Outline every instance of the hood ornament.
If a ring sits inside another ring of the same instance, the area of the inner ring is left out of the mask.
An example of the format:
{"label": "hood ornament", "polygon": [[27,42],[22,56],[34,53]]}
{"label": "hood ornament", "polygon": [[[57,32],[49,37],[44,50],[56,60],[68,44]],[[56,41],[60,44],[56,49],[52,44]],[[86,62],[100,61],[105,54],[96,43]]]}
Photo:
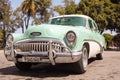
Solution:
{"label": "hood ornament", "polygon": [[41,34],[41,32],[33,32],[31,33],[30,34],[30,35],[35,36],[40,36]]}

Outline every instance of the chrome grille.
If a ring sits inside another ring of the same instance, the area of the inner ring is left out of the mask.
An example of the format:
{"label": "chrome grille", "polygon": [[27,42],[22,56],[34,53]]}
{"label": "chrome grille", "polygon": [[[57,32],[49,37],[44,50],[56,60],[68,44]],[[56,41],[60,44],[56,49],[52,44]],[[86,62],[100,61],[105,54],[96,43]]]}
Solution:
{"label": "chrome grille", "polygon": [[[50,47],[51,46],[52,46],[52,49],[57,52],[64,52],[64,48],[62,43],[58,42],[55,42],[51,41],[53,42],[47,41],[24,41],[26,42],[22,41],[24,42],[19,42],[14,45],[14,49],[17,50],[19,49],[21,52],[27,52],[31,51],[42,52],[48,52]],[[51,42],[51,45],[50,44]]]}

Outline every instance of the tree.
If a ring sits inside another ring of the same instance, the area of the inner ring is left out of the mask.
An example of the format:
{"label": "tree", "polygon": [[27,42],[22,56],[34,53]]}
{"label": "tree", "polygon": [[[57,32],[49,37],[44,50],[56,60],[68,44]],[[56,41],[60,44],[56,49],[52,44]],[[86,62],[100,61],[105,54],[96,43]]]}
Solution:
{"label": "tree", "polygon": [[47,8],[49,8],[51,4],[51,0],[25,0],[21,5],[19,8],[20,8],[24,15],[25,26],[27,30],[28,27],[30,18],[32,17],[33,21],[34,19],[33,23],[38,24],[42,22],[46,22],[50,16],[47,10]]}
{"label": "tree", "polygon": [[78,14],[82,14],[87,15],[91,17],[97,22],[99,29],[101,32],[101,34],[104,30],[105,26],[107,26],[108,23],[107,22],[106,13],[105,15],[103,7],[106,7],[104,6],[105,2],[101,0],[102,1],[97,0],[93,1],[89,0],[82,0],[78,5],[77,10],[76,10]]}
{"label": "tree", "polygon": [[112,42],[113,36],[111,34],[106,33],[102,35],[105,37],[105,40],[107,44],[107,47],[108,49],[111,44],[112,46]]}
{"label": "tree", "polygon": [[[0,3],[0,26],[1,30],[4,30],[2,31],[4,44],[5,47],[6,37],[6,33],[13,32],[15,31],[14,25],[14,21],[12,17],[12,12],[14,11],[12,11],[10,2],[7,0],[1,0]],[[1,38],[2,38],[2,37],[1,36]]]}
{"label": "tree", "polygon": [[65,14],[65,10],[64,7],[63,7],[60,5],[54,7],[54,11],[58,12],[60,15],[64,15]]}
{"label": "tree", "polygon": [[42,5],[40,1],[39,3],[38,0],[26,0],[21,4],[20,8],[21,6],[22,12],[28,17],[25,18],[26,22],[25,25],[27,30],[29,23],[30,17],[35,15],[36,9],[38,8],[42,8],[38,6],[38,2],[41,7]]}
{"label": "tree", "polygon": [[4,30],[0,29],[0,39],[3,39],[3,31]]}
{"label": "tree", "polygon": [[54,9],[56,11],[61,15],[66,14],[82,14],[87,15],[91,17],[96,21],[98,26],[101,33],[106,29],[110,29],[111,31],[115,30],[114,31],[118,30],[116,31],[120,32],[120,13],[119,15],[120,11],[120,5],[119,5],[120,3],[115,4],[110,1],[112,0],[91,0],[93,1],[89,0],[81,0],[79,4],[77,6],[74,1],[75,0],[64,0],[64,4],[65,4],[64,6],[58,5],[60,6],[55,6]]}
{"label": "tree", "polygon": [[14,21],[16,24],[17,29],[18,28],[22,28],[22,33],[24,33],[25,29],[24,25],[25,25],[24,15],[19,7],[14,11],[13,15],[14,17]]}
{"label": "tree", "polygon": [[75,14],[76,9],[75,11],[76,8],[76,5],[74,0],[64,0],[65,6],[65,14]]}
{"label": "tree", "polygon": [[110,5],[109,6],[105,8],[105,13],[107,14],[107,18],[108,24],[106,27],[106,29],[110,29],[111,31],[114,30],[120,31],[119,26],[120,28],[120,13],[119,15],[120,11],[120,5],[118,4],[112,4],[114,3],[107,4],[106,2],[106,5]]}
{"label": "tree", "polygon": [[120,34],[118,34],[114,36],[112,40],[113,40],[113,41],[116,45],[116,46],[120,48]]}
{"label": "tree", "polygon": [[120,34],[118,34],[113,37],[113,41],[117,41],[120,42]]}
{"label": "tree", "polygon": [[76,9],[77,5],[76,5],[74,0],[65,0],[63,1],[64,5],[64,6],[59,5],[54,7],[54,11],[58,12],[60,15],[69,14],[76,14]]}
{"label": "tree", "polygon": [[111,31],[114,30],[118,29],[120,26],[120,13],[119,15],[120,11],[120,5],[111,3],[111,1],[109,0],[93,0],[95,1],[87,0],[82,0],[79,4],[76,11],[77,11],[78,14],[83,14],[87,15],[91,17],[97,22],[99,29],[101,32],[101,34],[104,30],[105,29],[110,29]]}
{"label": "tree", "polygon": [[120,2],[120,0],[111,0],[112,3],[119,4]]}

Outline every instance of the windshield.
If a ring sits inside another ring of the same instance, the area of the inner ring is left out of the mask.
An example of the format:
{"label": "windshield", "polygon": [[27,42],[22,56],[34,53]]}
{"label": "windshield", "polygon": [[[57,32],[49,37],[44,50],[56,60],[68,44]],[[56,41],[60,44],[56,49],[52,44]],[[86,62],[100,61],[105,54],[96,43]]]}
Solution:
{"label": "windshield", "polygon": [[51,24],[60,25],[65,25],[78,26],[86,26],[86,19],[82,17],[61,17],[57,18],[53,18],[49,23]]}

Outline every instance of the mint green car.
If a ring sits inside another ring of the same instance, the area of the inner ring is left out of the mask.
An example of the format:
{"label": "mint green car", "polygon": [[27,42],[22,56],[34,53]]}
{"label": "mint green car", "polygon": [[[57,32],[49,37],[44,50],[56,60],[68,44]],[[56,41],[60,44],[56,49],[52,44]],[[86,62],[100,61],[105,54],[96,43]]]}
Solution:
{"label": "mint green car", "polygon": [[16,33],[10,34],[8,35],[6,40],[5,55],[7,59],[7,60],[12,61],[14,62],[17,68],[24,71],[30,69],[32,65],[40,63],[49,63],[53,65],[55,65],[61,63],[70,63],[71,66],[69,67],[74,68],[74,72],[79,73],[83,73],[86,71],[88,63],[88,59],[96,55],[97,59],[103,59],[102,54],[105,47],[105,41],[104,37],[100,34],[97,26],[94,20],[87,16],[83,15],[63,15],[65,16],[61,16],[55,17],[49,20],[48,24],[35,25],[28,28],[24,34],[14,34]]}

